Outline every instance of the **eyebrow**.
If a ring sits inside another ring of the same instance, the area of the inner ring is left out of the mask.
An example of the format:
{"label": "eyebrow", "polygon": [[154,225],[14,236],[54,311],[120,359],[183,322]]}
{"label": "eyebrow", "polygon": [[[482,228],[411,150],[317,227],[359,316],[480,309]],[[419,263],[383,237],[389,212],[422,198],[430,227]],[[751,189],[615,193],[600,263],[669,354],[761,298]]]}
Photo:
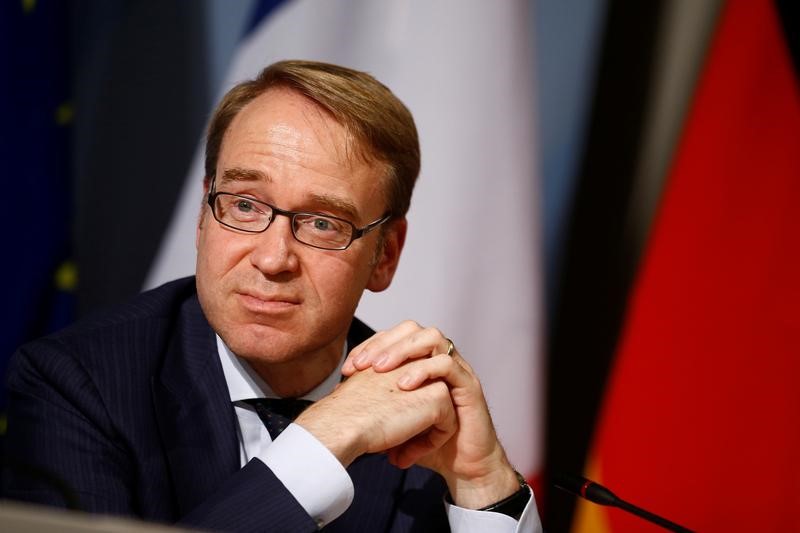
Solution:
{"label": "eyebrow", "polygon": [[272,179],[262,171],[253,169],[247,169],[239,167],[234,167],[225,170],[220,180],[221,184],[237,181],[263,181],[268,183],[272,183]]}
{"label": "eyebrow", "polygon": [[357,222],[359,219],[358,211],[355,205],[348,200],[338,197],[325,194],[310,194],[309,197],[314,204],[333,210],[342,214],[351,221]]}
{"label": "eyebrow", "polygon": [[[327,194],[313,193],[309,195],[309,201],[317,208],[329,209],[349,220],[355,222],[359,220],[358,210],[354,204],[348,200],[340,197]],[[241,182],[262,181],[268,183],[272,183],[272,178],[268,175],[260,170],[237,167],[233,167],[225,170],[219,183],[226,184],[233,182]]]}

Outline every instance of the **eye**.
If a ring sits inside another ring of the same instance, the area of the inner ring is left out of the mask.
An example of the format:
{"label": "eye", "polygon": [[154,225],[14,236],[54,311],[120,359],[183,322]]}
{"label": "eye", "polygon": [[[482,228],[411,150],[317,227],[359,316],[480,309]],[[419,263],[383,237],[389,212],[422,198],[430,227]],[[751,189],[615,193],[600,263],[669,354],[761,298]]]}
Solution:
{"label": "eye", "polygon": [[334,218],[318,215],[304,215],[297,218],[296,221],[302,231],[311,232],[319,236],[324,235],[328,237],[332,234],[347,232],[347,229],[342,222]]}
{"label": "eye", "polygon": [[250,201],[243,199],[237,198],[235,201],[235,208],[241,212],[248,213],[254,210],[254,206]]}
{"label": "eye", "polygon": [[219,204],[220,214],[223,218],[231,219],[225,222],[235,221],[238,222],[252,222],[261,220],[266,214],[263,206],[254,200],[241,196],[225,195],[220,197],[220,202],[225,202]]}
{"label": "eye", "polygon": [[328,231],[335,230],[331,221],[331,220],[323,218],[314,218],[312,222],[314,229],[320,231]]}

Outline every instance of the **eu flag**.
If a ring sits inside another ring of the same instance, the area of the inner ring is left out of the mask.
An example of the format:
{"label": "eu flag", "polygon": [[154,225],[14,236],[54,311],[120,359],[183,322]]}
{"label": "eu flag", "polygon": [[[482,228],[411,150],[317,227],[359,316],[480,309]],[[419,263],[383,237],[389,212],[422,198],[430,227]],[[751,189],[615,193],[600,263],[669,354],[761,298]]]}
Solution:
{"label": "eu flag", "polygon": [[[71,291],[76,281],[75,267],[69,262],[72,202],[69,154],[70,127],[74,113],[70,103],[69,54],[70,3],[61,1],[9,0],[0,4],[0,144],[2,176],[1,243],[0,278],[3,282],[3,296],[0,300],[0,376],[5,384],[5,372],[9,357],[21,343],[66,324],[71,319]],[[6,394],[1,394],[0,411],[4,410]]]}

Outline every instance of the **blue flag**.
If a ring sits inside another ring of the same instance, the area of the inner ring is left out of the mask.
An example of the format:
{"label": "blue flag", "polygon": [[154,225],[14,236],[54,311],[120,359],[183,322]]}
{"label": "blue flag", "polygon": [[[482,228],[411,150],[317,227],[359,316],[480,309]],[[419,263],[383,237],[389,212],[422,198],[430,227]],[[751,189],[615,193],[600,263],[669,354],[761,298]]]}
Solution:
{"label": "blue flag", "polygon": [[[0,2],[0,117],[0,160],[3,164],[2,237],[3,259],[0,263],[0,277],[4,282],[4,294],[1,299],[0,372],[5,384],[5,372],[9,357],[20,344],[66,324],[72,318],[71,291],[76,282],[75,268],[68,260],[70,253],[70,216],[72,209],[72,191],[69,169],[69,136],[74,113],[69,100],[69,3],[27,0]],[[0,408],[6,407],[3,393]]]}

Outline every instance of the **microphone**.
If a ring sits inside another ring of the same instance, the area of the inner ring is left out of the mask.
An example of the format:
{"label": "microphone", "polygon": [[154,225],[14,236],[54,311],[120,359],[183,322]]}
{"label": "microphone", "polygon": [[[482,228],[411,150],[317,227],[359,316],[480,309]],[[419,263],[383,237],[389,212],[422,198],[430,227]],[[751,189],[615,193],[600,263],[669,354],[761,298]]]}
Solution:
{"label": "microphone", "polygon": [[692,531],[673,522],[634,505],[619,498],[607,488],[583,477],[565,473],[556,473],[553,484],[557,488],[595,503],[606,506],[616,507],[626,511],[668,530],[683,533],[693,533]]}

